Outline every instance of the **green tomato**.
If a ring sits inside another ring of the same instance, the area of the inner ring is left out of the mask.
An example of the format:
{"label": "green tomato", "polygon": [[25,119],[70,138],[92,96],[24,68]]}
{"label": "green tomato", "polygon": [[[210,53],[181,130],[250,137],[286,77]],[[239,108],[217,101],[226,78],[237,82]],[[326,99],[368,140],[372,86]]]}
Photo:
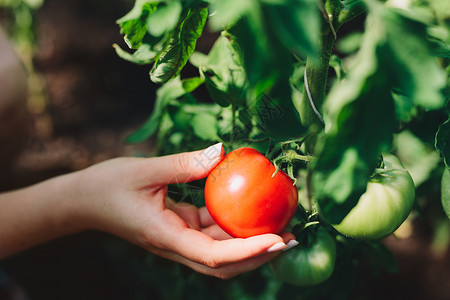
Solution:
{"label": "green tomato", "polygon": [[415,197],[415,189],[413,180],[398,158],[391,154],[383,154],[384,165],[384,169],[378,169],[378,174],[371,179],[368,183],[366,192],[360,198],[357,204],[347,215],[340,224],[333,224],[334,228],[341,233],[346,236],[358,239],[369,240],[375,240],[383,238],[391,234],[406,220],[412,209]]}
{"label": "green tomato", "polygon": [[333,272],[336,258],[336,243],[333,237],[322,227],[320,227],[310,245],[299,245],[279,255],[269,263],[275,274],[283,281],[296,286],[307,286],[316,285],[323,282],[330,277]]}
{"label": "green tomato", "polygon": [[450,218],[450,170],[447,168],[445,168],[442,178],[441,187],[441,197],[442,205],[447,216]]}

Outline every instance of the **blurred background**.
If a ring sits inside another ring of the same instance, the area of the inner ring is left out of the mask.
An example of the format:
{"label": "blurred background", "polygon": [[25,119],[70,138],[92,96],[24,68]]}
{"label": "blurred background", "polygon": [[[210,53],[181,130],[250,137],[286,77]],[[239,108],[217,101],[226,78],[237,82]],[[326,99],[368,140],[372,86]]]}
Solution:
{"label": "blurred background", "polygon": [[[28,95],[7,103],[0,103],[0,192],[29,185],[57,175],[78,170],[109,158],[126,155],[137,156],[152,154],[152,141],[136,145],[126,144],[123,140],[147,118],[152,110],[156,87],[148,78],[148,67],[135,65],[118,58],[112,46],[114,42],[126,48],[115,20],[127,13],[134,4],[134,0],[64,0],[0,0],[0,29],[11,43],[26,70]],[[197,274],[181,266],[156,257],[120,239],[98,232],[87,232],[56,240],[16,255],[0,262],[0,300],[13,299],[270,299],[278,298],[309,299],[308,291],[287,286],[279,290],[280,283],[271,280],[266,267],[260,272],[245,274],[226,282]],[[384,241],[397,259],[399,270],[397,274],[384,273],[372,274],[369,266],[361,265],[354,277],[350,299],[450,299],[450,271],[449,224],[440,207],[439,181],[431,181],[422,185],[418,193],[423,215],[414,216],[402,226],[395,237],[391,236]],[[208,39],[200,39],[196,48],[201,51],[209,49]],[[434,119],[441,122],[445,116],[437,114]],[[0,84],[6,81],[6,77],[0,77]],[[326,295],[315,298],[327,299]],[[1,60],[0,66],[8,63]]]}

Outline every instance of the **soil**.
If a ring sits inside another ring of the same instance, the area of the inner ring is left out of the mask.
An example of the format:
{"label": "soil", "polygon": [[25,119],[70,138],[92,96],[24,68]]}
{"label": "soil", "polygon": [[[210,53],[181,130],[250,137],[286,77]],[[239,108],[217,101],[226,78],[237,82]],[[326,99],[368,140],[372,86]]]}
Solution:
{"label": "soil", "polygon": [[[134,1],[46,0],[37,13],[36,25],[37,35],[35,54],[33,60],[36,76],[32,78],[38,87],[34,89],[28,105],[32,122],[31,133],[9,173],[7,178],[0,183],[0,190],[8,190],[29,185],[57,175],[78,170],[109,158],[120,156],[149,155],[153,148],[151,142],[135,145],[125,144],[125,138],[145,120],[152,110],[156,87],[148,79],[149,66],[138,66],[122,60],[115,53],[112,47],[113,42],[126,48],[115,21],[129,11]],[[67,299],[142,299],[131,291],[141,288],[134,275],[136,267],[121,260],[107,247],[112,243],[117,247],[129,250],[137,255],[143,254],[132,245],[102,233],[88,232],[56,240],[21,253],[4,261],[0,265],[8,274],[9,292],[11,299]],[[431,224],[417,218],[411,225],[414,233],[402,239],[389,238],[384,242],[393,252],[399,263],[399,273],[395,275],[384,273],[374,279],[363,269],[357,279],[352,299],[450,299],[450,252],[448,247],[439,252],[433,251],[429,233]],[[0,300],[9,298],[3,297],[0,287]],[[208,45],[198,44],[200,50]],[[0,285],[3,275],[0,271]]]}

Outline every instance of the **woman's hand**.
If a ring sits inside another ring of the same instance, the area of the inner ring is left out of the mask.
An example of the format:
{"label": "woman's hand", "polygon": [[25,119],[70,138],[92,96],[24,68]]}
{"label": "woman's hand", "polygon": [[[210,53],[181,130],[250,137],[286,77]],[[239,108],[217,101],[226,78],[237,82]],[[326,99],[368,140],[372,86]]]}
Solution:
{"label": "woman's hand", "polygon": [[176,203],[167,196],[167,184],[191,181],[205,177],[209,172],[223,157],[223,149],[220,143],[205,150],[153,158],[122,158],[110,160],[82,171],[79,175],[79,186],[82,193],[79,205],[85,209],[78,210],[78,218],[81,224],[119,236],[160,256],[182,263],[195,270],[205,274],[226,278],[257,268],[275,256],[278,251],[287,247],[286,243],[296,238],[291,234],[286,232],[281,236],[269,234],[243,239],[233,239],[215,224],[205,207],[199,208],[186,203]]}
{"label": "woman's hand", "polygon": [[187,182],[205,177],[214,166],[222,159],[224,153],[221,143],[201,151],[151,158],[117,158],[100,163],[81,171],[55,178],[25,189],[0,195],[0,222],[4,223],[0,228],[0,257],[5,256],[56,237],[88,229],[100,230],[123,238],[155,254],[183,264],[199,272],[221,278],[228,278],[257,268],[277,255],[280,251],[297,244],[292,233],[283,233],[282,235],[268,234],[242,239],[231,238],[215,224],[205,207],[199,208],[186,203],[176,203],[167,196],[167,184]]}

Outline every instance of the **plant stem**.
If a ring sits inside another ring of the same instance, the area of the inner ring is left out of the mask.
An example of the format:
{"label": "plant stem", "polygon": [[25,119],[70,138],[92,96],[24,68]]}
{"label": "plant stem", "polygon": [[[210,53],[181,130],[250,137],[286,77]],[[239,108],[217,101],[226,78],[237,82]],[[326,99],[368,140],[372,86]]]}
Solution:
{"label": "plant stem", "polygon": [[231,104],[232,108],[232,127],[231,138],[231,142],[233,145],[237,137],[236,119],[237,109],[236,110],[236,105],[233,103]]}
{"label": "plant stem", "polygon": [[[325,99],[330,58],[332,53],[333,46],[336,39],[336,29],[335,25],[342,8],[342,4],[340,0],[326,0],[321,3],[320,9],[323,15],[322,24],[322,30],[319,36],[318,47],[318,59],[308,57],[306,63],[305,78],[305,84],[302,99],[300,106],[300,118],[304,127],[311,128],[316,131],[314,128],[323,128],[324,124],[321,116],[323,103]],[[308,168],[306,183],[306,189],[307,201],[312,208],[312,169]],[[316,134],[305,141],[305,147],[306,155],[310,154],[315,155],[314,151],[316,140]]]}
{"label": "plant stem", "polygon": [[[323,125],[320,119],[316,114],[313,107],[310,102],[308,94],[309,93],[315,107],[320,114],[325,97],[329,66],[329,62],[333,45],[335,40],[333,32],[330,29],[325,35],[321,36],[319,47],[319,58],[315,59],[307,58],[306,69],[307,86],[310,90],[306,90],[306,84],[303,92],[303,96],[300,109],[300,116],[302,121],[302,125],[306,127],[322,127]],[[314,147],[312,139],[308,139],[305,143],[307,153],[313,153],[313,149]]]}
{"label": "plant stem", "polygon": [[[340,0],[324,0],[320,2],[319,9],[322,15],[322,20],[321,24],[322,28],[318,38],[318,58],[307,57],[305,76],[305,83],[302,100],[300,106],[300,115],[303,127],[314,128],[322,128],[324,124],[321,116],[322,108],[325,99],[330,58],[332,53],[333,46],[336,39],[336,32],[339,26],[338,20],[341,12],[344,7]],[[314,154],[315,136],[305,141],[306,154]]]}

